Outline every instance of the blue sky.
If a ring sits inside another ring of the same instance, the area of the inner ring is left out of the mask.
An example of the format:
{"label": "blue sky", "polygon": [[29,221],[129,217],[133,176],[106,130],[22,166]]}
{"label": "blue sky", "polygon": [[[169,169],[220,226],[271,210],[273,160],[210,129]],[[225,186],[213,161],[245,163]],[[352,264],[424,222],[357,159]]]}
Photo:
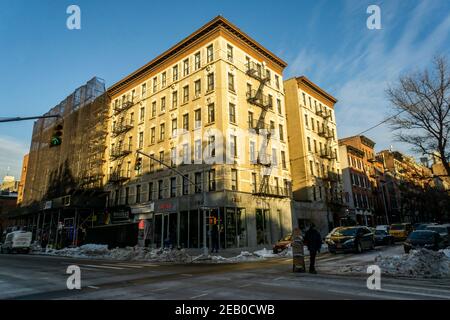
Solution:
{"label": "blue sky", "polygon": [[[45,0],[0,0],[0,117],[37,115],[42,114],[62,100],[76,88],[95,75],[105,79],[107,87],[144,64],[216,16],[221,14],[288,63],[284,78],[304,74],[339,99],[336,108],[339,137],[356,134],[380,121],[391,112],[385,94],[386,85],[394,82],[400,74],[425,68],[435,54],[444,54],[450,57],[450,0],[419,1],[298,1],[172,1],[168,1]],[[19,178],[22,156],[28,151],[31,137],[32,121],[0,124],[0,180],[10,166],[10,173]],[[366,134],[377,142],[376,150],[381,150],[390,146],[403,151],[409,150],[394,141],[387,127],[380,127]],[[71,3],[81,7],[81,30],[67,30],[66,25],[66,9]],[[370,30],[366,28],[367,8],[371,3],[381,7],[381,30]]]}

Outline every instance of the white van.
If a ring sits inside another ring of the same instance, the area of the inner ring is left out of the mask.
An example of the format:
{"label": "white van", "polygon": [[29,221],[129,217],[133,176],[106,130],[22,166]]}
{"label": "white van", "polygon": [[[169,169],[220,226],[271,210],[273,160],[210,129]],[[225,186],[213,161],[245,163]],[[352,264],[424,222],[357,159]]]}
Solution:
{"label": "white van", "polygon": [[9,253],[16,252],[20,252],[29,253],[31,245],[32,237],[32,233],[24,231],[14,231],[7,234],[4,240],[4,243],[1,244],[0,249],[2,253],[4,252]]}

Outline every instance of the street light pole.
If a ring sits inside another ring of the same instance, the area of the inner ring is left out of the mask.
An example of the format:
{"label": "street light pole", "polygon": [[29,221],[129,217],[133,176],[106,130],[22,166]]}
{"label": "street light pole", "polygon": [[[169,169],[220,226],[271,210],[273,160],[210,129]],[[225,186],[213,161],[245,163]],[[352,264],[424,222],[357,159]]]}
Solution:
{"label": "street light pole", "polygon": [[[202,205],[201,205],[203,216],[203,243],[204,241],[203,250],[203,255],[207,256],[208,254],[208,248],[206,244],[206,219],[205,206],[204,208],[205,203],[205,199],[206,199],[204,182],[205,176],[205,171],[203,167],[203,176],[201,188],[202,188]],[[196,187],[196,183],[192,181],[189,177],[189,174],[187,177],[182,173],[178,170],[169,165],[168,165],[156,158],[148,154],[143,152],[144,151],[137,150],[136,153],[145,156],[154,161],[164,166],[178,175],[185,179],[194,186],[194,189]]]}

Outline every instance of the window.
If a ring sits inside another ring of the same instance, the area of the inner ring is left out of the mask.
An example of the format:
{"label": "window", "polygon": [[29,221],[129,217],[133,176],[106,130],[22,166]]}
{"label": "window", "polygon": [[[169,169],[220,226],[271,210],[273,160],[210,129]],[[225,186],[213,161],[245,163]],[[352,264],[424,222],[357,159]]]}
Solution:
{"label": "window", "polygon": [[228,88],[229,90],[234,92],[235,91],[234,76],[232,73],[228,73]]}
{"label": "window", "polygon": [[277,99],[277,109],[279,114],[282,115],[282,111],[281,100],[279,99]]}
{"label": "window", "polygon": [[162,97],[161,100],[161,104],[160,108],[161,112],[165,112],[166,108],[166,97]]}
{"label": "window", "polygon": [[189,100],[189,87],[188,85],[184,87],[183,88],[183,103],[187,103]]}
{"label": "window", "polygon": [[275,84],[277,89],[280,89],[280,85],[279,76],[277,75],[275,75]]}
{"label": "window", "polygon": [[148,201],[153,201],[153,182],[150,182],[148,185]]}
{"label": "window", "polygon": [[314,148],[314,152],[317,153],[318,151],[317,146],[317,142],[314,138],[313,142]]}
{"label": "window", "polygon": [[272,148],[272,163],[276,168],[278,165],[277,150],[276,148]]}
{"label": "window", "polygon": [[305,125],[308,129],[308,118],[307,114],[304,115],[305,119]]}
{"label": "window", "polygon": [[174,65],[176,66],[173,66],[172,70],[173,76],[173,80],[174,82],[178,80],[178,65]]}
{"label": "window", "polygon": [[175,119],[172,119],[172,137],[176,137],[177,133],[177,118],[173,118]]}
{"label": "window", "polygon": [[271,74],[270,70],[267,69],[265,70],[266,74],[266,78],[268,79],[267,82],[270,86],[271,82]]}
{"label": "window", "polygon": [[160,161],[159,166],[162,170],[163,166],[161,163],[164,163],[164,151],[160,151],[159,154],[159,159]]}
{"label": "window", "polygon": [[166,72],[163,72],[161,75],[161,85],[163,89],[165,87],[167,83],[167,79]]}
{"label": "window", "polygon": [[130,115],[130,124],[133,125],[134,125],[134,113],[133,111]]}
{"label": "window", "polygon": [[185,59],[183,62],[183,75],[185,76],[189,75],[189,59]]}
{"label": "window", "polygon": [[209,73],[207,76],[207,92],[214,90],[214,73]]}
{"label": "window", "polygon": [[135,201],[136,203],[140,203],[141,201],[141,185],[136,185],[136,197]]}
{"label": "window", "polygon": [[135,97],[135,93],[136,93],[134,89],[133,88],[131,95],[131,101],[134,102]]}
{"label": "window", "polygon": [[160,139],[158,140],[163,141],[165,138],[165,124],[163,123],[161,124],[160,125]]}
{"label": "window", "polygon": [[279,127],[279,139],[282,141],[284,141],[284,130],[283,125],[280,124]]}
{"label": "window", "polygon": [[125,204],[128,205],[129,201],[129,187],[126,187],[125,192]]}
{"label": "window", "polygon": [[195,120],[195,124],[194,124],[196,129],[201,127],[201,109],[198,109],[194,111]]}
{"label": "window", "polygon": [[208,105],[208,123],[211,123],[215,121],[215,107],[213,103]]}
{"label": "window", "polygon": [[303,100],[303,104],[306,108],[306,97],[305,93],[302,93]]}
{"label": "window", "polygon": [[231,45],[227,45],[227,57],[228,61],[233,62],[233,47]]}
{"label": "window", "polygon": [[311,151],[311,142],[310,137],[307,137],[307,143],[308,151]]}
{"label": "window", "polygon": [[201,80],[199,79],[194,82],[194,95],[195,97],[199,97],[201,93]]}
{"label": "window", "polygon": [[[314,120],[315,119],[311,118],[311,127],[314,132],[315,129]],[[317,122],[317,126],[319,129],[319,125]]]}
{"label": "window", "polygon": [[231,190],[236,191],[238,190],[238,173],[237,169],[231,169]]}
{"label": "window", "polygon": [[254,117],[253,112],[250,112],[249,110],[248,115],[248,120],[249,128],[253,128],[253,123]]}
{"label": "window", "polygon": [[175,90],[172,94],[172,108],[176,108],[178,105],[178,92],[176,91]]}
{"label": "window", "polygon": [[189,114],[184,114],[183,117],[183,129],[186,131],[190,130],[189,129]]}
{"label": "window", "polygon": [[176,177],[172,177],[171,179],[170,177],[170,197],[176,197]]}
{"label": "window", "polygon": [[269,102],[268,100],[269,104],[269,108],[272,109],[273,109],[273,97],[270,93],[268,96]]}
{"label": "window", "polygon": [[208,175],[208,183],[209,191],[215,191],[216,189],[216,173],[215,169],[211,169],[213,170],[209,170]]}
{"label": "window", "polygon": [[257,189],[257,177],[256,173],[252,172],[252,193],[256,193]]}
{"label": "window", "polygon": [[196,172],[194,177],[195,189],[195,193],[199,193],[202,192],[202,173],[200,172]]}
{"label": "window", "polygon": [[163,199],[163,180],[159,180],[158,183],[158,199]]}
{"label": "window", "polygon": [[157,90],[157,77],[154,77],[153,80],[153,92],[154,94]]}
{"label": "window", "polygon": [[202,147],[201,140],[199,139],[195,141],[195,150],[194,155],[196,163],[197,162],[202,160]]}
{"label": "window", "polygon": [[189,193],[189,176],[187,174],[183,176],[183,177],[182,194],[184,195],[188,195]]}
{"label": "window", "polygon": [[284,169],[288,169],[287,168],[286,158],[285,151],[281,151],[281,152],[282,168]]}
{"label": "window", "polygon": [[232,158],[236,158],[237,156],[237,136],[233,135],[230,135],[230,155]]}
{"label": "window", "polygon": [[207,63],[209,63],[213,61],[214,59],[213,46],[212,44],[207,47]]}
{"label": "window", "polygon": [[313,161],[309,161],[310,167],[310,171],[311,175],[314,175],[314,166],[313,168],[314,164],[313,166]]}
{"label": "window", "polygon": [[230,103],[229,106],[229,121],[232,123],[236,123],[236,109],[234,104]]}
{"label": "window", "polygon": [[279,179],[278,177],[274,177],[275,186],[276,194],[280,194],[279,185]]}
{"label": "window", "polygon": [[154,144],[155,142],[155,134],[156,130],[155,129],[157,128],[153,127],[151,129],[151,144]]}
{"label": "window", "polygon": [[189,145],[190,144],[187,143],[183,144],[183,164],[189,164],[190,162],[190,152]]}
{"label": "window", "polygon": [[143,142],[144,134],[143,132],[139,132],[138,144],[138,148],[141,149],[143,148]]}
{"label": "window", "polygon": [[194,57],[194,64],[195,70],[196,70],[200,69],[201,65],[201,56],[200,52],[197,52]]}
{"label": "window", "polygon": [[[150,160],[150,172],[154,172],[155,161],[151,159]],[[154,158],[154,154],[152,153],[150,154],[152,158]]]}
{"label": "window", "polygon": [[256,145],[254,141],[250,141],[249,151],[250,153],[250,162],[252,163],[256,163]]}
{"label": "window", "polygon": [[140,114],[139,119],[140,117],[140,122],[143,122],[145,117],[145,107],[141,107],[140,110]]}
{"label": "window", "polygon": [[213,135],[208,137],[208,153],[210,157],[215,157],[215,135],[214,137]]}
{"label": "window", "polygon": [[156,101],[155,101],[153,102],[152,103],[152,117],[156,117]]}
{"label": "window", "polygon": [[146,83],[145,83],[141,85],[141,96],[144,97],[146,93]]}

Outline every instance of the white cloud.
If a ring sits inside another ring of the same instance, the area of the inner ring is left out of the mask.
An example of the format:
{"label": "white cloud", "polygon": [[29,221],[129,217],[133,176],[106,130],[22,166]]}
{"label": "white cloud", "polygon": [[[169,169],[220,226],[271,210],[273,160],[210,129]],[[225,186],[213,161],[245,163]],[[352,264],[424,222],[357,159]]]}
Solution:
{"label": "white cloud", "polygon": [[[348,38],[331,54],[324,52],[319,52],[309,49],[302,49],[293,60],[289,67],[288,73],[292,76],[304,74],[334,95],[339,101],[336,107],[336,112],[338,124],[338,133],[340,137],[354,135],[370,127],[386,118],[391,112],[385,93],[386,88],[397,80],[400,74],[423,69],[429,65],[434,55],[442,52],[448,54],[450,49],[448,45],[450,38],[450,14],[439,20],[432,20],[436,15],[436,6],[426,2],[419,2],[412,12],[404,12],[402,8],[396,5],[382,9],[382,30],[363,30],[359,32],[348,33]],[[393,135],[386,126],[382,126],[366,134],[377,143],[377,150],[388,148],[392,143],[396,149],[409,152],[408,147],[393,141]],[[396,19],[403,14],[408,18],[402,27]],[[425,23],[430,30],[427,34],[423,34]],[[433,25],[429,25],[431,21],[435,21]],[[353,26],[353,21],[347,22]],[[349,29],[347,24],[344,29]]]}
{"label": "white cloud", "polygon": [[29,152],[29,147],[22,142],[18,141],[11,137],[2,135],[4,136],[0,136],[0,181],[7,173],[9,167],[9,174],[14,176],[19,180],[21,171],[23,158],[24,155]]}

